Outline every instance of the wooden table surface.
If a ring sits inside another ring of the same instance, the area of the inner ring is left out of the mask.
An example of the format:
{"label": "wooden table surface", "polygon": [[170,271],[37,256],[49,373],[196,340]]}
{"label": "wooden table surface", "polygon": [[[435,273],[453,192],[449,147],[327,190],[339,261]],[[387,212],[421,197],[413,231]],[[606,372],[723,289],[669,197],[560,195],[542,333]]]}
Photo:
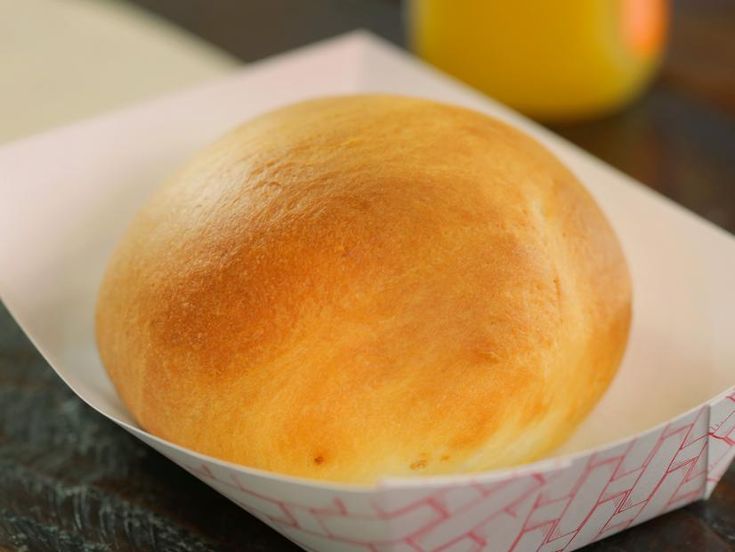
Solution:
{"label": "wooden table surface", "polygon": [[[139,550],[189,551],[296,550],[295,546],[183,471],[82,404],[54,374],[0,304],[0,552]],[[571,141],[729,231],[735,233],[735,0],[688,0],[675,3],[671,45],[659,79],[645,96],[621,113],[597,121],[553,128]],[[173,21],[247,61],[359,27],[367,28],[399,44],[404,43],[399,2],[390,0],[132,0],[148,9]],[[689,506],[613,536],[586,549],[592,551],[735,551],[735,466],[731,468],[708,501]]]}

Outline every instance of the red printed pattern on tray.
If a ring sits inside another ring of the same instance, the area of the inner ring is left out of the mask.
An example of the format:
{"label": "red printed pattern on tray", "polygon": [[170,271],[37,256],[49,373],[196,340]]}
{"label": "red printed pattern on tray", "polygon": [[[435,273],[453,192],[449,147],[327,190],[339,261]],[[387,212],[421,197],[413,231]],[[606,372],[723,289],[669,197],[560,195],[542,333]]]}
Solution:
{"label": "red printed pattern on tray", "polygon": [[451,484],[422,488],[385,489],[374,494],[354,495],[325,490],[318,492],[319,498],[304,499],[303,503],[281,500],[249,488],[242,476],[217,466],[217,475],[205,464],[184,467],[251,513],[305,548],[310,550],[415,551],[537,551],[544,552],[573,550],[708,495],[735,455],[735,396],[734,392],[711,406],[706,406],[662,428],[610,449],[581,458],[564,467],[541,473],[524,473],[496,482],[483,482],[482,476],[472,483]]}
{"label": "red printed pattern on tray", "polygon": [[707,480],[707,497],[712,492],[715,486],[729,466],[735,456],[735,391],[732,391],[722,400],[713,404],[711,417],[712,421],[709,434],[709,466]]}

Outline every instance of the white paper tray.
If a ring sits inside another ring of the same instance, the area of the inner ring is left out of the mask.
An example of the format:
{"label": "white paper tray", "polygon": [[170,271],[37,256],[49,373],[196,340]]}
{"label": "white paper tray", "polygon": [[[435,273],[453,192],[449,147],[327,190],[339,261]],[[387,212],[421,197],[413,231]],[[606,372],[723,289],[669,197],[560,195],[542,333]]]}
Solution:
{"label": "white paper tray", "polygon": [[[253,65],[223,80],[7,146],[0,153],[0,293],[9,310],[64,381],[87,403],[303,547],[318,550],[571,550],[709,494],[735,455],[735,239],[659,196],[522,117],[443,76],[367,34],[355,33]],[[240,121],[277,106],[312,96],[373,91],[404,93],[465,105],[500,117],[536,136],[563,159],[597,198],[619,234],[632,270],[635,298],[634,319],[629,347],[620,373],[602,402],[571,440],[550,459],[513,470],[462,476],[383,481],[371,489],[306,481],[224,463],[158,439],[137,427],[118,399],[98,359],[93,337],[93,312],[96,293],[107,255],[148,193],[192,153]]]}

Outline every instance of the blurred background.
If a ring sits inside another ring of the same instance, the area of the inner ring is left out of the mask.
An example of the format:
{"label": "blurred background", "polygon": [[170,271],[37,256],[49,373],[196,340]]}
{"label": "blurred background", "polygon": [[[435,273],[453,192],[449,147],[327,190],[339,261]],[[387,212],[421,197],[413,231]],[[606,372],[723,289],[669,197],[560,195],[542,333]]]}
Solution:
{"label": "blurred background", "polygon": [[365,28],[424,57],[427,61],[538,119],[577,144],[730,231],[735,231],[733,175],[735,171],[735,0],[571,0],[516,2],[506,0],[171,0],[0,0],[0,65],[2,72],[0,91],[0,143],[222,75],[240,65],[357,28]]}
{"label": "blurred background", "polygon": [[[0,144],[224,75],[250,62],[357,28],[369,30],[495,98],[531,116],[574,143],[730,232],[735,232],[735,0],[296,0],[0,0]],[[291,550],[291,545],[225,500],[89,410],[60,383],[0,304],[0,552],[47,550]],[[709,502],[689,506],[589,547],[595,550],[735,550],[735,470],[731,469]]]}

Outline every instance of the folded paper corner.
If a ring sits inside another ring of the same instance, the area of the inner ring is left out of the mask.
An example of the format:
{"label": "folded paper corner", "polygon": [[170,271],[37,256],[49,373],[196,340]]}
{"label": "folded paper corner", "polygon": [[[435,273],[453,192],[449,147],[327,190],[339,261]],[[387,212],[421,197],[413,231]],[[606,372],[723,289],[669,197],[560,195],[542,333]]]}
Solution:
{"label": "folded paper corner", "polygon": [[709,404],[710,419],[709,424],[707,450],[708,454],[706,486],[704,495],[705,499],[709,497],[735,457],[735,385],[728,390],[712,400]]}

